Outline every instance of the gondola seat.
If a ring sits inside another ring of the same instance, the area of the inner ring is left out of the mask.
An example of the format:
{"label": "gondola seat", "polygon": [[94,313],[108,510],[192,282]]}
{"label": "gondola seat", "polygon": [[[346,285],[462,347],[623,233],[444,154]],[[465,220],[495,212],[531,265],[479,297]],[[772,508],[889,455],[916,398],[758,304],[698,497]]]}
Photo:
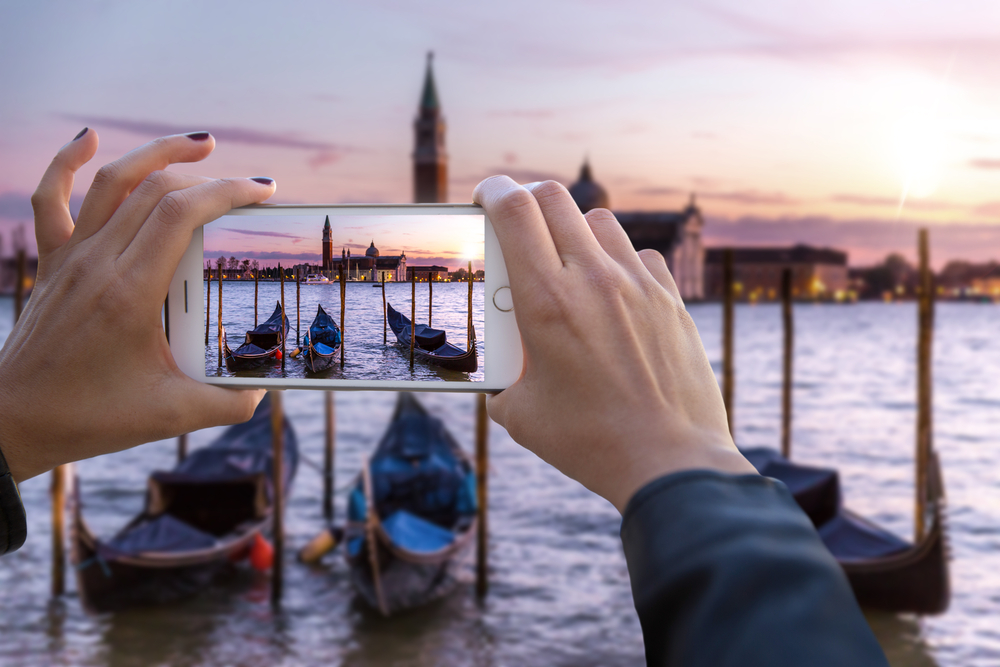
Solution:
{"label": "gondola seat", "polygon": [[405,510],[399,510],[381,522],[382,526],[395,545],[409,551],[417,553],[432,553],[445,548],[454,542],[456,534]]}

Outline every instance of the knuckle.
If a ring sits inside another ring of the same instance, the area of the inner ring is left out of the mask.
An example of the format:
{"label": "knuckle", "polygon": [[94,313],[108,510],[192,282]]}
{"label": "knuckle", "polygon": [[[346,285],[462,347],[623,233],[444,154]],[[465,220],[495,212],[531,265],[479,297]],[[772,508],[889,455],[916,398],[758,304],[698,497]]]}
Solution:
{"label": "knuckle", "polygon": [[36,190],[32,194],[30,199],[32,207],[35,213],[37,213],[48,203],[49,197],[49,193],[41,183]]}
{"label": "knuckle", "polygon": [[655,261],[661,263],[665,266],[666,262],[665,257],[658,250],[647,248],[639,251],[638,255],[644,262],[649,261]]}
{"label": "knuckle", "polygon": [[105,165],[100,168],[95,175],[92,186],[92,189],[100,191],[112,188],[122,176],[122,166],[116,162],[112,162]]}
{"label": "knuckle", "polygon": [[172,191],[163,196],[157,207],[160,218],[169,223],[177,223],[183,219],[190,209],[190,197],[182,191]]}
{"label": "knuckle", "polygon": [[141,186],[145,192],[154,193],[167,192],[170,188],[170,181],[169,172],[158,170],[152,172],[146,176]]}
{"label": "knuckle", "polygon": [[611,211],[605,208],[597,208],[589,210],[585,215],[586,218],[590,223],[599,222],[597,223],[618,224],[617,219]]}
{"label": "knuckle", "polygon": [[547,201],[552,200],[561,199],[569,196],[568,190],[558,182],[549,179],[534,187],[532,192],[537,200],[543,200]]}
{"label": "knuckle", "polygon": [[514,188],[507,191],[500,196],[496,204],[496,208],[500,215],[507,217],[519,217],[532,211],[536,205],[535,198],[526,190],[522,188]]}

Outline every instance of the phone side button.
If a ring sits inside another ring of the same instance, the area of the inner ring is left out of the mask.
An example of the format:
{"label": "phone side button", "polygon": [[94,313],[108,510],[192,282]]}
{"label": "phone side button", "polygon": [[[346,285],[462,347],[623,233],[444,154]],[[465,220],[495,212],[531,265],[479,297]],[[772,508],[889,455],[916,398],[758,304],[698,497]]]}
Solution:
{"label": "phone side button", "polygon": [[509,286],[502,286],[496,290],[493,296],[493,301],[496,308],[503,312],[509,312],[513,310],[513,305],[512,298]]}

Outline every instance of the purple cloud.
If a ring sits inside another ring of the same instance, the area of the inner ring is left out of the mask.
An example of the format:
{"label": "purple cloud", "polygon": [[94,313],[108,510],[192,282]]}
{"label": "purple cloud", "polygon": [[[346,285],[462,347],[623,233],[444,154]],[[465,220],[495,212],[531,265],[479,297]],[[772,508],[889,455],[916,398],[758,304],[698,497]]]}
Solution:
{"label": "purple cloud", "polygon": [[1000,159],[982,158],[980,159],[974,159],[969,161],[970,166],[977,169],[992,170],[996,170],[1000,169]]}
{"label": "purple cloud", "polygon": [[297,239],[302,240],[304,237],[294,234],[270,231],[263,231],[234,228],[221,228],[224,230],[246,235],[258,236],[275,237]]}

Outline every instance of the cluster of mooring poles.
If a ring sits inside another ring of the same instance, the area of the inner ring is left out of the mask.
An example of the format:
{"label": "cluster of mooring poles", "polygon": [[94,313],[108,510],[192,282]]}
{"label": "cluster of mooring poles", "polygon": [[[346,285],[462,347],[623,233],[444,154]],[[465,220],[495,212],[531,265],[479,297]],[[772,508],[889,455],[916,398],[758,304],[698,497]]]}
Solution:
{"label": "cluster of mooring poles", "polygon": [[[270,391],[273,458],[272,464],[274,499],[272,524],[274,553],[272,563],[271,604],[280,606],[283,590],[284,544],[284,432],[283,391]],[[488,592],[488,535],[487,524],[488,496],[488,419],[485,394],[476,394],[475,468],[478,503],[478,528],[476,558],[476,594],[482,598]],[[52,509],[52,596],[61,596],[65,591],[65,550],[66,466],[58,466],[52,473],[51,491]],[[335,487],[336,415],[333,391],[324,391],[324,426],[323,488],[322,505],[324,518],[332,525],[335,517],[334,493]],[[15,322],[20,316],[23,305],[25,277],[25,259],[23,249],[18,256],[15,296]],[[222,271],[218,270],[218,318],[219,364],[222,365]],[[340,323],[343,341],[345,312],[346,276],[341,268],[338,278],[340,285]],[[472,338],[472,274],[469,262],[469,296],[468,335],[470,346]],[[187,433],[178,437],[178,461],[187,456]],[[387,319],[384,274],[382,280],[384,343],[387,339]],[[258,274],[254,272],[254,320],[256,328],[258,317]],[[284,272],[279,264],[282,316],[285,317]],[[165,334],[169,343],[169,304],[164,302],[164,322]],[[211,272],[207,284],[206,311],[210,313],[211,285]],[[413,301],[411,314],[415,315],[415,281],[411,281]],[[297,311],[300,306],[300,288],[297,281],[296,296]],[[210,315],[206,319],[206,346],[209,339]],[[282,364],[284,368],[285,342],[282,335]],[[431,321],[432,305],[429,301],[428,312],[428,327]],[[297,334],[301,319],[297,312]],[[340,363],[344,364],[343,342]],[[433,298],[432,288],[429,284],[430,302]]]}
{"label": "cluster of mooring poles", "polygon": [[[928,233],[926,229],[919,229],[918,236],[919,270],[917,364],[917,396],[915,466],[914,541],[920,543],[927,534],[929,474],[930,460],[933,455],[932,434],[932,404],[933,400],[932,365],[935,289],[933,275],[930,267]],[[792,270],[786,267],[782,274],[783,364],[781,429],[781,452],[786,459],[791,457],[791,434],[794,337]],[[731,432],[734,433],[733,426],[735,377],[734,372],[734,273],[732,248],[723,251],[723,299],[722,392]]]}

